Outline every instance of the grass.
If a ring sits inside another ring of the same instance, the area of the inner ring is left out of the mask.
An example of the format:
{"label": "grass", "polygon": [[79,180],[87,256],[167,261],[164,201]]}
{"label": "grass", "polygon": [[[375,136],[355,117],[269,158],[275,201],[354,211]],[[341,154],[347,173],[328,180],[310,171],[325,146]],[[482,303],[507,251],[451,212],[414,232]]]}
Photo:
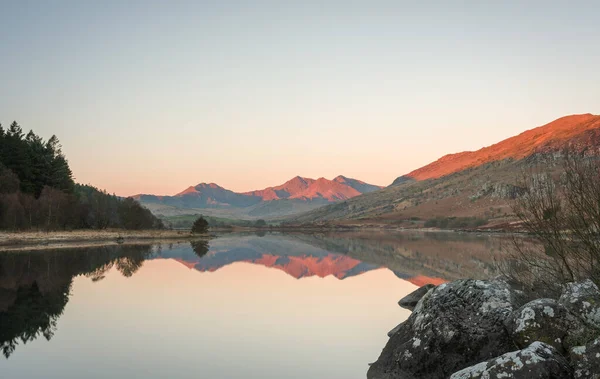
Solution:
{"label": "grass", "polygon": [[81,244],[86,244],[100,242],[104,244],[109,243],[121,243],[137,241],[162,240],[177,240],[195,238],[191,233],[185,231],[169,230],[142,230],[138,231],[128,230],[108,229],[106,230],[86,230],[64,231],[54,231],[50,232],[40,231],[12,232],[0,232],[0,250],[14,249],[15,247],[48,246],[54,247],[66,244],[78,246]]}

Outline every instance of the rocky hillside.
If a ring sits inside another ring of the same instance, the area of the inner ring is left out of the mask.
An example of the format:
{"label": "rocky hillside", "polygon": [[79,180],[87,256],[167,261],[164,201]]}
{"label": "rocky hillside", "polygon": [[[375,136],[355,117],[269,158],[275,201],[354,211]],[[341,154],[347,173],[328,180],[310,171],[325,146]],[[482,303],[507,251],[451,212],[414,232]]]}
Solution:
{"label": "rocky hillside", "polygon": [[133,197],[156,213],[168,216],[178,214],[200,213],[217,216],[245,218],[268,218],[299,213],[328,204],[348,199],[383,188],[354,179],[339,176],[332,180],[322,178],[314,179],[297,176],[281,185],[253,191],[238,193],[231,191],[213,183],[203,183],[189,187],[173,196],[139,195]]}
{"label": "rocky hillside", "polygon": [[405,226],[423,226],[426,222],[450,218],[459,226],[474,226],[489,222],[491,226],[513,221],[510,203],[523,189],[518,185],[522,174],[535,168],[556,169],[560,162],[559,151],[570,145],[581,149],[585,148],[597,153],[600,146],[600,116],[586,114],[565,117],[477,151],[448,155],[428,165],[397,178],[391,186],[375,193],[360,196],[299,215],[286,221],[298,223],[389,224]]}

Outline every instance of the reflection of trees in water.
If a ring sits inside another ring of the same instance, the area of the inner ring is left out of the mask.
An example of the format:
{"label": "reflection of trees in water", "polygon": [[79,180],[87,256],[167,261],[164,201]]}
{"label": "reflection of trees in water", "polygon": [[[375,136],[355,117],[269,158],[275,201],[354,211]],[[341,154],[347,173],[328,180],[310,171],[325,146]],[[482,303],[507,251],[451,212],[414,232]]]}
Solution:
{"label": "reflection of trees in water", "polygon": [[0,349],[6,358],[12,354],[19,343],[27,343],[43,335],[48,341],[55,332],[57,323],[68,301],[73,277],[80,275],[84,275],[94,281],[102,280],[110,269],[114,267],[125,277],[130,277],[142,266],[144,261],[152,252],[151,246],[106,246],[97,248],[56,250],[41,252],[24,252],[5,254],[0,254]]}
{"label": "reflection of trees in water", "polygon": [[14,351],[19,341],[25,343],[35,340],[38,336],[43,335],[48,341],[53,336],[56,329],[57,321],[62,314],[70,293],[71,281],[55,291],[45,295],[41,293],[36,283],[29,287],[22,287],[17,290],[16,300],[8,310],[0,313],[0,348],[7,359]]}
{"label": "reflection of trees in water", "polygon": [[194,240],[189,242],[193,250],[198,257],[201,258],[208,253],[209,249],[209,245],[208,241],[204,240]]}

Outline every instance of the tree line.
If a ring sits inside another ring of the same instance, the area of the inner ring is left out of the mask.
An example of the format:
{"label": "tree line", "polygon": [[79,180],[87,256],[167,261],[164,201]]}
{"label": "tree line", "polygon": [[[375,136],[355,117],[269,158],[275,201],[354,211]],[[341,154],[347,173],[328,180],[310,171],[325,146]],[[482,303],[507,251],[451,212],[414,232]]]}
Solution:
{"label": "tree line", "polygon": [[19,124],[15,121],[5,130],[0,123],[0,229],[9,230],[27,230],[34,229],[57,230],[91,228],[96,229],[114,228],[133,229],[152,229],[163,228],[163,224],[147,209],[131,198],[121,198],[89,185],[81,185],[75,183],[67,160],[61,149],[60,141],[54,135],[46,141],[30,130],[26,135]]}

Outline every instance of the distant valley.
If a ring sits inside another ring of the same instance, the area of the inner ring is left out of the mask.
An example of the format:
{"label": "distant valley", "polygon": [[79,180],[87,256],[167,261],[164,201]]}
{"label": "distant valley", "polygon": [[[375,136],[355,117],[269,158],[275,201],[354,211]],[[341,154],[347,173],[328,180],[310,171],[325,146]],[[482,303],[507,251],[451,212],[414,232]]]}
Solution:
{"label": "distant valley", "polygon": [[345,200],[381,189],[381,186],[369,184],[359,180],[340,176],[330,180],[324,178],[314,179],[297,176],[281,185],[258,190],[240,193],[226,189],[214,183],[202,183],[188,188],[173,196],[162,196],[141,194],[133,197],[147,207],[155,214],[165,216],[173,216],[199,213],[211,216],[230,218],[253,219],[269,219],[301,213],[329,204]]}

